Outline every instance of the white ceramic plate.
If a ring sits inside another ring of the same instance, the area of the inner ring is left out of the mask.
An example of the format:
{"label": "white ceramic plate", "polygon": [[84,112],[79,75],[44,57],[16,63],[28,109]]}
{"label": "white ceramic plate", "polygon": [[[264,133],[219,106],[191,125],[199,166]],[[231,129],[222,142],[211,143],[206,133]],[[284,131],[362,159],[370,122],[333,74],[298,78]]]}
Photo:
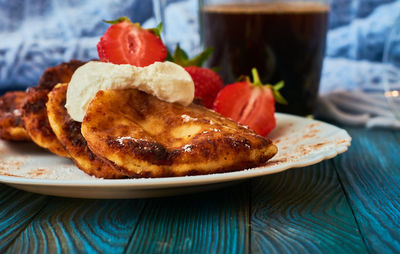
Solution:
{"label": "white ceramic plate", "polygon": [[291,168],[308,166],[333,157],[346,151],[350,144],[351,138],[345,130],[323,122],[286,114],[276,113],[277,127],[269,136],[278,147],[279,153],[264,166],[235,172],[195,176],[143,179],[133,179],[113,180],[97,179],[87,175],[78,169],[72,161],[54,155],[30,143],[13,143],[0,141],[0,182],[4,183],[19,189],[42,194],[68,197],[91,198],[137,198],[166,196],[215,189],[245,179],[276,173]]}

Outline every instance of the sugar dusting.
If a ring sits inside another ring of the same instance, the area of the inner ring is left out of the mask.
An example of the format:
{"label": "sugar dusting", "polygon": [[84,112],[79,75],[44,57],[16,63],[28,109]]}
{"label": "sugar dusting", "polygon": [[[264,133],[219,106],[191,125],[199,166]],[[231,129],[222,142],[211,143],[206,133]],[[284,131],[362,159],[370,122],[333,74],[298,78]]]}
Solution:
{"label": "sugar dusting", "polygon": [[13,143],[2,141],[0,139],[0,175],[17,177],[41,179],[62,180],[84,180],[93,179],[94,181],[101,180],[88,175],[79,169],[71,160],[54,155],[31,144],[27,143]]}
{"label": "sugar dusting", "polygon": [[278,147],[278,153],[262,167],[275,167],[283,164],[294,163],[315,157],[328,152],[333,151],[342,146],[346,147],[350,145],[350,139],[343,137],[342,133],[331,133],[326,131],[326,125],[321,122],[311,122],[302,126],[298,123],[287,123],[279,123],[284,127],[280,130],[276,130],[277,134],[271,136],[272,140]]}
{"label": "sugar dusting", "polygon": [[40,167],[31,167],[27,164],[21,164],[19,165],[10,161],[2,160],[0,163],[0,175],[9,176],[19,177],[40,179],[63,180],[78,180],[91,179],[95,180],[97,179],[86,174],[73,165],[56,165],[52,168],[52,166],[39,168]]}

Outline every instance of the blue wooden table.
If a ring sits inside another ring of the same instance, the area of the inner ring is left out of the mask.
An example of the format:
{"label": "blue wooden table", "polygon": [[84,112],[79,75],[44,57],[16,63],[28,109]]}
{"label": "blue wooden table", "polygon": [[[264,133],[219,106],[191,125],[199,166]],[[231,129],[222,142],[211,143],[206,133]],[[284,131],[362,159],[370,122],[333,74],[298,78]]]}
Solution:
{"label": "blue wooden table", "polygon": [[349,151],[335,158],[313,166],[258,178],[225,189],[191,195],[166,198],[135,200],[91,200],[63,198],[37,195],[0,185],[0,253],[76,252],[105,253],[290,253],[400,253],[400,132],[388,130],[369,130],[361,128],[347,128],[353,140]]}

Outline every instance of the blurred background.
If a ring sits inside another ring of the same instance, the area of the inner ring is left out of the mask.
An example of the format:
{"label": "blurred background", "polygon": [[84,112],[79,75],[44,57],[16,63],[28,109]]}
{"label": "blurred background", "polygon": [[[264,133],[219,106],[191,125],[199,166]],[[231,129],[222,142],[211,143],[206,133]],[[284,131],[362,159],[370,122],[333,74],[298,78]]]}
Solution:
{"label": "blurred background", "polygon": [[[159,21],[153,16],[153,0],[15,0],[11,1],[0,0],[0,90],[13,89],[20,89],[28,86],[35,85],[41,73],[45,68],[73,58],[84,60],[97,58],[96,45],[99,38],[109,26],[101,21],[113,19],[124,15],[130,17],[133,21],[142,23],[146,27],[153,27]],[[399,13],[400,7],[400,1],[390,0],[335,0],[331,1],[330,28],[328,38],[327,57],[336,59],[342,63],[347,59],[350,66],[354,60],[377,62],[382,60],[384,42]],[[160,0],[169,5],[165,11],[165,39],[170,47],[174,47],[178,41],[184,49],[193,54],[199,51],[199,40],[197,14],[197,0]],[[327,69],[337,64],[330,61],[324,65]],[[322,93],[331,87],[321,87]]]}
{"label": "blurred background", "polygon": [[[174,47],[179,42],[184,49],[192,55],[201,49],[198,28],[197,11],[198,5],[197,0],[15,0],[11,1],[0,0],[0,93],[9,90],[18,90],[35,85],[44,69],[48,67],[73,58],[84,60],[97,58],[96,43],[109,26],[101,20],[110,20],[124,15],[130,17],[132,21],[142,23],[144,27],[154,27],[160,20],[159,10],[157,4],[161,3],[167,6],[163,13],[165,20],[165,32],[163,36],[169,47]],[[379,78],[383,70],[381,64],[384,46],[390,30],[400,13],[400,0],[331,0],[330,29],[328,33],[326,56],[320,89],[322,95],[338,89],[352,89],[361,83],[371,85],[381,82]]]}

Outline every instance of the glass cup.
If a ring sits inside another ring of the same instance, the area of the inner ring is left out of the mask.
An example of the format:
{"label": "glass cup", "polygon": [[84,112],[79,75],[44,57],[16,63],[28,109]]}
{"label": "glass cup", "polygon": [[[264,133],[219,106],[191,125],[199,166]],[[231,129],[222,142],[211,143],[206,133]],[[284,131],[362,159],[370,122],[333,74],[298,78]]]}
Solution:
{"label": "glass cup", "polygon": [[161,22],[163,23],[163,28],[161,36],[169,50],[174,51],[177,45],[177,44],[188,53],[190,57],[200,53],[202,49],[199,44],[200,38],[199,34],[197,10],[198,12],[198,0],[183,1],[169,0],[152,0],[154,17],[157,24]]}
{"label": "glass cup", "polygon": [[400,121],[400,16],[396,21],[393,27],[390,32],[385,44],[384,52],[383,57],[383,63],[386,63],[387,70],[384,74],[384,78],[383,82],[385,90],[385,95],[394,114]]}
{"label": "glass cup", "polygon": [[328,25],[329,3],[324,0],[281,1],[265,0],[199,0],[199,8],[201,35],[201,41],[204,47],[214,47],[214,52],[207,64],[211,67],[220,67],[219,73],[226,83],[233,83],[241,74],[250,76],[252,67],[257,68],[263,83],[275,84],[283,80],[286,86],[280,92],[288,100],[288,105],[277,105],[277,111],[306,116],[312,114],[317,96],[323,59],[325,54],[326,36]]}

